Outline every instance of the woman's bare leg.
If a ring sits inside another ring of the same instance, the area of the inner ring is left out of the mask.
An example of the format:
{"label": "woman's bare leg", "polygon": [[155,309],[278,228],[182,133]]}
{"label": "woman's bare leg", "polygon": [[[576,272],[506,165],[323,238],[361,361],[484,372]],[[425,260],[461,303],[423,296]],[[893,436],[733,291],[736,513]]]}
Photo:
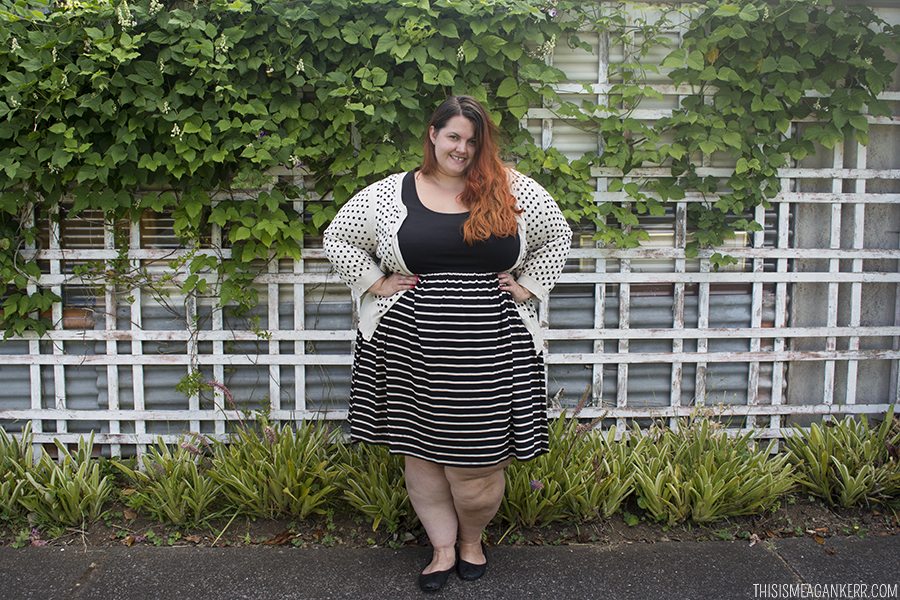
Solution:
{"label": "woman's bare leg", "polygon": [[413,507],[428,535],[434,550],[432,561],[422,573],[425,574],[437,571],[443,571],[452,568],[456,560],[455,547],[458,523],[450,486],[444,472],[445,467],[417,458],[405,456],[405,477],[407,490]]}
{"label": "woman's bare leg", "polygon": [[407,489],[413,506],[428,535],[434,550],[433,560],[422,573],[447,570],[452,567],[456,559],[454,547],[458,538],[460,559],[473,564],[483,564],[485,560],[481,544],[482,532],[494,517],[500,505],[505,489],[504,468],[509,461],[497,466],[482,468],[466,468],[446,467],[408,456],[405,459]]}
{"label": "woman's bare leg", "polygon": [[500,506],[505,490],[505,481],[504,470],[509,461],[500,465],[484,468],[460,468],[446,467],[445,472],[453,496],[453,500],[458,522],[458,531],[459,559],[472,564],[484,564],[486,561],[481,543],[483,531],[495,516]]}

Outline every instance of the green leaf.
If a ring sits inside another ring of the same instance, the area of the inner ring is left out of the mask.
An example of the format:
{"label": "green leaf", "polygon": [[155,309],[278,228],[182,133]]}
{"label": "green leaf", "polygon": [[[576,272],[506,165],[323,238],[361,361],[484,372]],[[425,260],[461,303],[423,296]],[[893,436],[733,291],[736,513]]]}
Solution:
{"label": "green leaf", "polygon": [[686,51],[680,48],[675,50],[665,57],[661,64],[661,67],[671,69],[676,69],[681,68],[684,66],[686,58]]}
{"label": "green leaf", "polygon": [[787,73],[798,73],[803,71],[803,68],[799,62],[791,56],[785,55],[778,60],[778,67],[779,71]]}
{"label": "green leaf", "polygon": [[804,24],[809,21],[809,17],[806,6],[801,3],[797,3],[790,9],[789,16],[789,20],[794,23]]}
{"label": "green leaf", "polygon": [[488,34],[484,36],[477,42],[486,53],[490,56],[496,55],[500,50],[502,48],[507,45],[507,42],[503,39],[497,36]]}
{"label": "green leaf", "polygon": [[702,53],[696,50],[689,53],[686,60],[687,67],[691,69],[699,71],[704,68],[704,57]]}
{"label": "green leaf", "polygon": [[522,94],[518,94],[509,99],[508,109],[516,120],[520,120],[527,114],[529,107],[527,99]]}
{"label": "green leaf", "polygon": [[732,147],[740,149],[742,147],[743,137],[742,135],[736,132],[732,131],[728,131],[722,134],[722,139],[725,144]]}
{"label": "green leaf", "polygon": [[757,8],[752,4],[747,3],[742,6],[738,15],[739,18],[747,22],[756,22],[759,18],[759,12]]}
{"label": "green leaf", "polygon": [[510,97],[516,94],[518,90],[518,83],[516,79],[512,77],[506,77],[497,89],[497,95],[502,98]]}
{"label": "green leaf", "polygon": [[864,115],[854,115],[849,117],[848,121],[851,126],[855,129],[866,133],[869,129],[869,123],[867,119]]}

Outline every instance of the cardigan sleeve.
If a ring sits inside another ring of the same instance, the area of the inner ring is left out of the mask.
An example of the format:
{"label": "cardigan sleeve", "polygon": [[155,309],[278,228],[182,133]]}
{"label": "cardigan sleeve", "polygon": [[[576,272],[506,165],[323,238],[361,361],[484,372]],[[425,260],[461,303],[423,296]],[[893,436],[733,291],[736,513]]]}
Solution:
{"label": "cardigan sleeve", "polygon": [[518,283],[527,289],[539,300],[546,297],[559,279],[565,265],[571,245],[572,232],[557,203],[545,189],[529,177],[519,174],[512,185],[512,191],[524,213],[526,232],[526,253],[522,264],[514,274]]}
{"label": "cardigan sleeve", "polygon": [[385,276],[380,267],[376,255],[378,242],[375,229],[376,197],[375,189],[379,182],[367,187],[352,197],[338,212],[324,233],[324,249],[326,256],[343,282],[361,296],[379,279]]}

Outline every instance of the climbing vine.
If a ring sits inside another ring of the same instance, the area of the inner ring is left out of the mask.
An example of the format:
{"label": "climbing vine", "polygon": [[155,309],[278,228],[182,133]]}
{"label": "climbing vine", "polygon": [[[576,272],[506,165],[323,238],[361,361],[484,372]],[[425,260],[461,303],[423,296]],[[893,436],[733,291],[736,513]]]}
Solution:
{"label": "climbing vine", "polygon": [[[304,236],[319,233],[353,192],[387,174],[418,165],[425,120],[440,100],[452,93],[469,93],[484,101],[504,133],[506,157],[547,186],[570,219],[595,229],[597,241],[627,247],[641,243],[640,214],[663,214],[665,201],[700,192],[710,201],[691,204],[692,254],[701,246],[716,246],[740,229],[757,229],[751,210],[779,192],[778,168],[850,137],[867,144],[868,117],[890,114],[878,94],[888,87],[894,67],[885,52],[898,50],[898,32],[864,7],[827,7],[815,0],[720,0],[658,8],[653,19],[623,3],[561,0],[222,0],[117,2],[69,0],[61,4],[0,0],[0,297],[6,336],[53,326],[38,315],[59,298],[36,285],[41,271],[28,252],[40,239],[34,224],[49,215],[102,211],[109,220],[138,219],[145,210],[173,214],[175,234],[191,249],[217,225],[230,254],[189,253],[181,292],[217,296],[222,303],[247,309],[257,301],[252,283],[262,261],[299,256]],[[605,32],[625,49],[626,61],[612,66],[607,102],[573,102],[558,95],[555,86],[568,78],[545,60],[558,43],[593,51],[578,35],[591,30]],[[530,106],[542,105],[602,137],[603,150],[576,158],[539,147],[520,123]],[[656,122],[639,121],[631,115],[644,99],[657,95],[645,79],[658,65],[674,84],[691,88],[672,116]],[[595,203],[592,169],[615,168],[623,174],[608,189],[627,193],[630,203]],[[722,180],[697,174],[698,156],[723,153],[735,163],[731,177]],[[313,190],[272,179],[273,167],[289,168],[315,181]],[[652,50],[669,44],[677,27],[684,31],[683,42],[661,61],[648,59]],[[634,177],[635,168],[663,166],[672,176],[654,179]],[[108,272],[114,261],[79,271],[83,277]],[[791,128],[791,123],[811,117],[816,121]]]}

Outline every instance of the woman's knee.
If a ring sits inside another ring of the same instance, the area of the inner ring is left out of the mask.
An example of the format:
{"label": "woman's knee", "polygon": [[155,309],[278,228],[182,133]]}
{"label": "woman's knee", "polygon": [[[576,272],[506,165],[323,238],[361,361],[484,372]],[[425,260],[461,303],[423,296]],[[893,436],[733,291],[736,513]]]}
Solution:
{"label": "woman's knee", "polygon": [[497,504],[501,499],[505,489],[505,477],[503,471],[503,465],[488,468],[470,469],[446,468],[446,474],[455,502],[463,505],[472,509],[489,508]]}

